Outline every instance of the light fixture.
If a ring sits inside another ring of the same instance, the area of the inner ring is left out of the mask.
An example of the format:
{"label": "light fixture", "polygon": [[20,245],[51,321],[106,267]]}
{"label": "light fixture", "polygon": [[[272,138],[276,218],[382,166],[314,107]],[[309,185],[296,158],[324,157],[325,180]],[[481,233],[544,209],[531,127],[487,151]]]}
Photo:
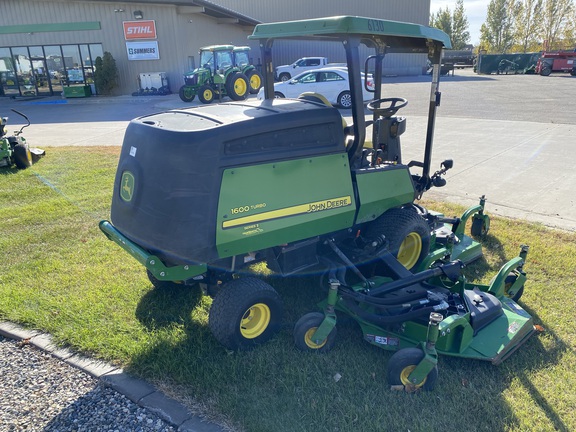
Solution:
{"label": "light fixture", "polygon": [[137,10],[133,12],[133,14],[134,18],[138,20],[143,19],[143,15],[142,11],[138,10]]}
{"label": "light fixture", "polygon": [[124,9],[115,9],[114,12],[117,13],[124,12]]}

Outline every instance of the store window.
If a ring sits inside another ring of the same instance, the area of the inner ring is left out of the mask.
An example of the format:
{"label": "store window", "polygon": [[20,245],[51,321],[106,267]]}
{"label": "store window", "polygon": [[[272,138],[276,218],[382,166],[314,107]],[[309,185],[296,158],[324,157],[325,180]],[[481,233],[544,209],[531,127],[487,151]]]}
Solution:
{"label": "store window", "polygon": [[95,58],[103,56],[102,44],[78,44],[71,45],[32,46],[26,47],[8,47],[0,48],[0,96],[44,96],[61,94],[64,86],[79,85],[91,85],[93,94],[95,91],[94,84],[94,72]]}

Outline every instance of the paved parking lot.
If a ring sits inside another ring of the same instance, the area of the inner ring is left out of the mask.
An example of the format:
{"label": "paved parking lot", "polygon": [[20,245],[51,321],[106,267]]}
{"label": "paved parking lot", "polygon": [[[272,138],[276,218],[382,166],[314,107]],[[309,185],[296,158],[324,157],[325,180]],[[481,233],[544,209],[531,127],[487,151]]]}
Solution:
{"label": "paved parking lot", "polygon": [[[546,225],[576,231],[576,205],[573,193],[576,189],[576,171],[573,167],[576,155],[576,78],[565,74],[554,74],[548,77],[533,75],[501,75],[479,76],[468,70],[457,70],[454,76],[443,77],[440,87],[442,97],[436,124],[433,169],[445,158],[454,159],[454,167],[447,175],[448,185],[441,189],[435,189],[428,196],[469,205],[477,202],[479,196],[485,194],[488,198],[489,213],[542,222]],[[25,101],[0,98],[0,115],[10,115],[9,131],[22,121],[8,109],[15,108],[27,114],[32,122],[25,135],[32,146],[46,148],[63,145],[121,145],[127,123],[134,117],[162,110],[198,105],[197,101],[187,105],[175,95],[142,97],[123,96],[65,100],[54,98]],[[403,160],[422,159],[430,88],[430,77],[387,77],[383,92],[384,97],[405,97],[410,104],[397,114],[407,116],[407,130],[403,137]]]}

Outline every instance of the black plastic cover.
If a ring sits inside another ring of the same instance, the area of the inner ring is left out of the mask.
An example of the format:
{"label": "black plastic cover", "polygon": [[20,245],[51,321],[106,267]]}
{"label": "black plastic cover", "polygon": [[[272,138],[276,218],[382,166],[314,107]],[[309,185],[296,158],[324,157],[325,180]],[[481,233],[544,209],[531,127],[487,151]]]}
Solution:
{"label": "black plastic cover", "polygon": [[[344,135],[341,116],[337,109],[306,101],[286,99],[218,104],[157,113],[132,120],[126,131],[115,180],[111,212],[112,222],[117,229],[137,244],[162,258],[169,264],[208,263],[219,258],[216,251],[216,220],[222,173],[227,168],[344,152]],[[130,188],[128,179],[122,177],[128,171],[133,177],[133,187],[128,200],[120,194],[122,186]]]}

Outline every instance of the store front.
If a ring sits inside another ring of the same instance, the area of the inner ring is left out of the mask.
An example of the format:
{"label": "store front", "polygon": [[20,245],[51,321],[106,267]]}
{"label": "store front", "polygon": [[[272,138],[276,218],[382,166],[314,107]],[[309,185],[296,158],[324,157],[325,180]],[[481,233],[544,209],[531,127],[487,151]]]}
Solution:
{"label": "store front", "polygon": [[90,85],[92,93],[95,93],[94,82],[94,67],[96,58],[103,56],[102,44],[75,44],[68,45],[25,46],[21,47],[0,47],[0,96],[14,97],[19,96],[48,96],[59,95],[64,91],[64,87]]}

